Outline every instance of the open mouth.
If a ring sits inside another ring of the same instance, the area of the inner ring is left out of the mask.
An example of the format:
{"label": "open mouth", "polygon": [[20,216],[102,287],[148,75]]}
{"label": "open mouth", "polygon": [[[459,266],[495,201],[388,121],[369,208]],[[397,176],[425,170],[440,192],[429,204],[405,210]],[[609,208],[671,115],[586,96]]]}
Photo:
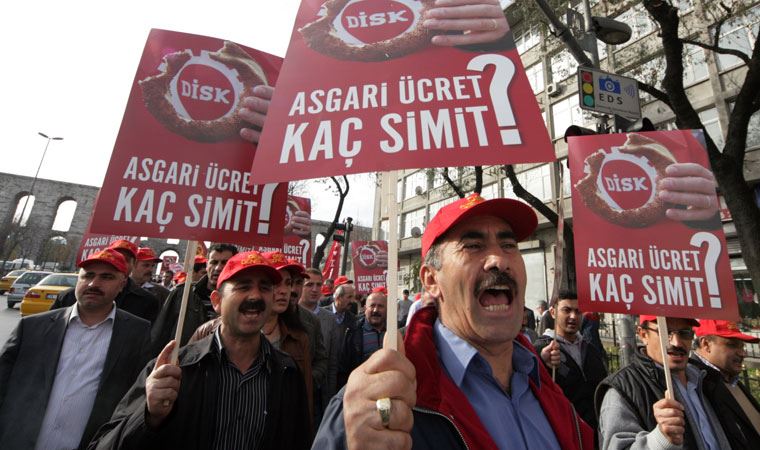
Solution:
{"label": "open mouth", "polygon": [[486,310],[490,312],[496,312],[508,310],[513,301],[514,295],[513,289],[507,283],[502,285],[495,285],[482,290],[478,296],[478,300],[481,306]]}
{"label": "open mouth", "polygon": [[266,307],[265,301],[261,300],[253,301],[249,300],[244,302],[239,306],[239,311],[242,315],[249,316],[255,316],[260,314],[265,311]]}

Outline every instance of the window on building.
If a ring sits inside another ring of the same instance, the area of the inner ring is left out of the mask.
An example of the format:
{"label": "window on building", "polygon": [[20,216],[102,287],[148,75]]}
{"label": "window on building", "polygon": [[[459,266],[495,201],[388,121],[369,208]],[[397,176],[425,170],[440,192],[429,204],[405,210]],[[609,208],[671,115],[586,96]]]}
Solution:
{"label": "window on building", "polygon": [[498,186],[496,182],[491,184],[483,187],[481,191],[481,197],[482,197],[488,200],[497,198],[499,197],[498,192]]}
{"label": "window on building", "polygon": [[615,20],[628,24],[632,31],[631,39],[625,43],[616,46],[617,49],[624,48],[655,30],[655,24],[645,9],[640,3],[635,6],[627,10],[615,18]]}
{"label": "window on building", "polygon": [[458,200],[458,196],[454,196],[430,204],[428,207],[429,217],[432,218],[436,215],[441,208]]}
{"label": "window on building", "polygon": [[[552,200],[551,177],[551,169],[549,164],[545,164],[516,174],[518,180],[523,187],[538,199],[544,201]],[[503,181],[504,196],[508,198],[521,200],[513,193],[512,184],[507,177]]]}
{"label": "window on building", "polygon": [[424,170],[422,170],[405,177],[405,184],[404,199],[408,199],[417,196],[418,187],[421,193],[427,192],[427,175]]}
{"label": "window on building", "polygon": [[[751,116],[749,122],[747,131],[746,146],[747,149],[755,148],[756,147],[760,147],[760,110]],[[729,105],[730,110],[733,111],[734,106],[735,102],[733,100]]]}
{"label": "window on building", "polygon": [[567,158],[559,160],[559,163],[562,171],[563,179],[563,189],[562,189],[564,197],[570,197],[572,192],[571,188],[572,184],[570,172],[567,163]]}
{"label": "window on building", "polygon": [[412,237],[412,229],[417,226],[421,232],[424,231],[425,207],[402,214],[402,221],[403,225],[401,238],[405,238]]}
{"label": "window on building", "polygon": [[688,44],[684,46],[684,59],[683,57],[684,68],[683,81],[685,86],[687,86],[707,78],[708,76],[708,67],[706,62],[704,50],[702,48]]}
{"label": "window on building", "polygon": [[705,127],[706,130],[715,143],[719,150],[722,150],[724,146],[724,140],[717,109],[715,107],[699,112],[699,117]]}
{"label": "window on building", "polygon": [[515,44],[519,54],[522,54],[533,47],[539,44],[540,40],[540,30],[539,25],[535,24],[523,30],[516,36],[515,40]]}
{"label": "window on building", "polygon": [[13,216],[13,223],[23,227],[26,226],[35,202],[35,195],[25,195],[20,198],[17,203],[16,209]]}
{"label": "window on building", "polygon": [[389,221],[390,220],[386,219],[380,222],[379,240],[389,240]]}
{"label": "window on building", "polygon": [[551,57],[552,82],[559,82],[577,73],[578,63],[568,50],[564,50]]}
{"label": "window on building", "polygon": [[[752,45],[755,41],[758,35],[760,24],[760,4],[747,11],[743,14],[727,21],[721,26],[719,45],[724,48],[733,49],[741,51],[749,56],[752,54]],[[726,70],[742,63],[740,59],[732,55],[722,54],[717,54],[718,64],[720,70]],[[716,29],[712,29],[710,34],[714,35]]]}
{"label": "window on building", "polygon": [[[433,181],[433,188],[437,188],[447,184],[443,176],[443,168],[438,168],[440,169],[436,169]],[[448,168],[448,174],[451,180],[456,181],[459,179],[460,173],[460,168],[456,167]]]}
{"label": "window on building", "polygon": [[543,63],[539,61],[539,63],[529,67],[525,71],[534,94],[536,94],[544,90],[544,80]]}
{"label": "window on building", "polygon": [[594,128],[595,124],[593,118],[590,114],[585,112],[579,107],[578,100],[578,95],[573,94],[563,100],[552,105],[553,131],[553,137],[556,139],[563,137],[565,132],[570,125],[576,125],[588,128]]}
{"label": "window on building", "polygon": [[68,232],[72,223],[77,204],[76,200],[66,200],[59,205],[52,227],[52,231],[57,231]]}
{"label": "window on building", "polygon": [[398,201],[403,201],[404,199],[404,195],[403,197],[404,191],[404,178],[402,178],[397,181],[397,190],[396,197]]}

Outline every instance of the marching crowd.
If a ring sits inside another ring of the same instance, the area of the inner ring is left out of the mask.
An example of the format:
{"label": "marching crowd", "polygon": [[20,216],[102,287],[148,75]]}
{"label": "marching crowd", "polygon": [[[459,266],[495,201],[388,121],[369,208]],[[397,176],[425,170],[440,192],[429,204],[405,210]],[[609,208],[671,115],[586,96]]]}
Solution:
{"label": "marching crowd", "polygon": [[[61,293],[50,312],[22,318],[0,353],[0,449],[148,448],[217,449],[389,448],[662,449],[747,449],[760,442],[760,406],[739,378],[747,342],[759,341],[726,321],[668,318],[667,359],[661,354],[655,317],[639,316],[638,336],[642,344],[630,365],[608,375],[605,354],[598,337],[580,331],[584,320],[575,293],[566,291],[544,314],[552,317],[552,327],[531,339],[524,306],[526,269],[517,243],[533,233],[538,220],[528,205],[509,199],[485,200],[475,194],[446,206],[430,221],[422,237],[421,293],[413,302],[407,293],[389,306],[387,290],[377,288],[360,304],[352,281],[341,275],[327,291],[321,272],[287,259],[283,253],[237,252],[235,245],[211,245],[202,275],[191,286],[181,339],[174,341],[184,282],[169,290],[150,280],[159,260],[153,251],[122,240],[81,262],[77,286]],[[397,351],[383,348],[387,307],[399,307],[403,342]],[[664,363],[669,366],[675,380],[672,398],[665,397]],[[178,362],[171,361],[173,347],[180,346]]]}

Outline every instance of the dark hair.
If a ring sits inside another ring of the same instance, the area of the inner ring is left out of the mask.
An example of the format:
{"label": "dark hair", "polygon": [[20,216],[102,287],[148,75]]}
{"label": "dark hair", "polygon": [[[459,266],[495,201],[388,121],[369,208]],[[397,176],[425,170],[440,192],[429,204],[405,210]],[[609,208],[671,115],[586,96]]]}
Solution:
{"label": "dark hair", "polygon": [[577,292],[573,289],[565,288],[561,288],[559,292],[558,299],[570,299],[568,300],[578,299]]}
{"label": "dark hair", "polygon": [[403,292],[404,295],[409,295],[410,291],[408,289],[404,289]]}
{"label": "dark hair", "polygon": [[286,326],[290,330],[299,330],[304,332],[308,332],[300,319],[298,311],[299,306],[297,305],[289,304],[287,309],[282,313],[278,314],[278,320],[281,320]]}
{"label": "dark hair", "polygon": [[174,273],[172,270],[168,269],[164,271],[164,273],[168,273],[172,275],[173,277]]}
{"label": "dark hair", "polygon": [[307,275],[317,275],[321,277],[323,276],[321,272],[318,269],[310,267],[311,268],[307,268],[305,271]]}
{"label": "dark hair", "polygon": [[198,272],[201,270],[206,268],[206,263],[195,263],[193,266],[193,272]]}
{"label": "dark hair", "polygon": [[217,243],[212,245],[209,249],[209,254],[213,251],[219,252],[223,252],[228,251],[235,255],[238,253],[238,249],[235,245],[222,243]]}

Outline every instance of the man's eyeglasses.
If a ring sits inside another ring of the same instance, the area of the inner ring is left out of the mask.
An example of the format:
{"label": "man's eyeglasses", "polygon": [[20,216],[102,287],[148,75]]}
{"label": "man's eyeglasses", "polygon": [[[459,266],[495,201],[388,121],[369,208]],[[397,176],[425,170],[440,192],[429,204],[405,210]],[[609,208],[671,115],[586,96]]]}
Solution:
{"label": "man's eyeglasses", "polygon": [[[671,338],[676,335],[682,340],[691,340],[695,337],[695,333],[693,329],[689,328],[690,329],[668,330],[669,337]],[[658,329],[656,328],[642,327],[642,328],[653,332],[658,333]]]}

